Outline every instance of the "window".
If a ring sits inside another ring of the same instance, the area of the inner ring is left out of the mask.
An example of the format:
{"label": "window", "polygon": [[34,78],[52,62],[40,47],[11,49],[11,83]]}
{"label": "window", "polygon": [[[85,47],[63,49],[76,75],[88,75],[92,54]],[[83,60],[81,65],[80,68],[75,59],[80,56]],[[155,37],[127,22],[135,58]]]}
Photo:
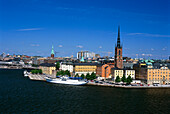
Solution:
{"label": "window", "polygon": [[120,49],[119,51],[119,56],[120,54]]}

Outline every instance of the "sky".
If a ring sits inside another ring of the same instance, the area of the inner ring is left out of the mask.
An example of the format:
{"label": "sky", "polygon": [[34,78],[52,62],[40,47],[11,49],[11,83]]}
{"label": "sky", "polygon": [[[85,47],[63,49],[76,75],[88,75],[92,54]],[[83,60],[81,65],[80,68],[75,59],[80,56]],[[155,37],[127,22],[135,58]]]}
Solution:
{"label": "sky", "polygon": [[170,0],[0,0],[0,53],[18,54],[47,56],[50,56],[52,45],[54,46],[55,54],[56,57],[74,56],[75,58],[77,52],[82,51],[86,51],[94,52],[103,56],[107,56],[109,51],[111,52],[110,56],[114,56],[114,50],[117,37],[118,26],[120,25],[120,33],[121,43],[123,46],[123,56],[137,58],[169,59],[170,53]]}

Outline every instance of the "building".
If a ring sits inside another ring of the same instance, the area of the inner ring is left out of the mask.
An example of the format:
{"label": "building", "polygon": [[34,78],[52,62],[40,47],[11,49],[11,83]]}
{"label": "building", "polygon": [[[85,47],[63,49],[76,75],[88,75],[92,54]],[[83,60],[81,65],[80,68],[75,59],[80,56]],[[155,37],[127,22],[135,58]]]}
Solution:
{"label": "building", "polygon": [[61,62],[60,65],[60,70],[66,71],[67,69],[72,75],[73,71],[73,63],[69,62],[65,63],[67,62]]}
{"label": "building", "polygon": [[170,63],[154,63],[153,65],[149,65],[148,67],[147,74],[147,84],[164,84],[162,85],[166,84],[170,84]]}
{"label": "building", "polygon": [[94,52],[84,51],[80,51],[82,52],[78,52],[77,55],[77,59],[79,59],[79,60],[83,58],[83,59],[94,58],[95,57],[95,53]]}
{"label": "building", "polygon": [[151,65],[155,62],[152,60],[142,60],[140,61],[136,64],[134,64],[133,68],[135,71],[135,79],[140,80],[145,83],[147,83],[147,74],[148,66],[153,66]]}
{"label": "building", "polygon": [[125,71],[124,70],[125,74],[126,79],[128,76],[131,76],[132,79],[135,79],[135,70],[126,70]]}
{"label": "building", "polygon": [[43,70],[42,71],[44,74],[56,76],[56,69],[55,64],[43,63],[44,64],[40,64],[39,68]]}
{"label": "building", "polygon": [[51,57],[54,58],[54,50],[52,45]]}
{"label": "building", "polygon": [[137,63],[131,62],[129,62],[123,61],[123,68],[126,69],[133,69],[133,65]]}
{"label": "building", "polygon": [[112,68],[114,68],[114,63],[106,63],[108,64],[104,64],[102,67],[102,75],[101,76],[103,79],[112,78],[111,69]]}
{"label": "building", "polygon": [[121,79],[123,77],[124,73],[123,69],[112,68],[111,71],[112,69],[112,73],[114,80],[115,80],[118,75]]}
{"label": "building", "polygon": [[115,68],[117,68],[122,69],[123,67],[123,62],[122,51],[122,47],[120,43],[120,27],[118,27],[118,32],[117,43],[115,47]]}
{"label": "building", "polygon": [[77,73],[80,77],[82,74],[87,75],[88,72],[90,74],[94,72],[95,73],[96,73],[97,67],[98,64],[96,63],[74,63],[73,66],[74,67],[73,72],[76,76]]}
{"label": "building", "polygon": [[137,80],[141,80],[141,81],[146,83],[147,79],[147,64],[143,62],[141,63],[134,64],[133,69],[134,67],[135,73],[135,77]]}

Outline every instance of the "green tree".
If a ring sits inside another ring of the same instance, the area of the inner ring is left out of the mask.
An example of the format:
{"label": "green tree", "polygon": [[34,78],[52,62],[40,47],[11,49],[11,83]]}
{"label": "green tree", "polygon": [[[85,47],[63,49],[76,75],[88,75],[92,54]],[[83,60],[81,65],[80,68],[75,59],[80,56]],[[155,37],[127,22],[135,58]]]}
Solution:
{"label": "green tree", "polygon": [[119,76],[117,76],[115,80],[115,82],[120,82],[121,81]]}
{"label": "green tree", "polygon": [[89,73],[87,73],[86,78],[88,80],[90,80],[90,76],[91,77]]}
{"label": "green tree", "polygon": [[34,74],[35,74],[35,70],[31,70],[31,73]]}
{"label": "green tree", "polygon": [[91,73],[90,78],[91,80],[96,79],[96,75],[93,71],[92,74]]}
{"label": "green tree", "polygon": [[58,61],[56,64],[56,70],[59,70],[60,66],[60,63]]}
{"label": "green tree", "polygon": [[39,74],[42,74],[42,69],[37,70],[39,71]]}
{"label": "green tree", "polygon": [[70,72],[67,70],[65,71],[65,75],[71,76]]}
{"label": "green tree", "polygon": [[124,74],[123,77],[121,79],[122,82],[127,82],[127,80]]}
{"label": "green tree", "polygon": [[38,74],[40,72],[37,70],[35,70],[35,74]]}
{"label": "green tree", "polygon": [[127,77],[127,82],[129,85],[132,81],[132,79],[130,75]]}
{"label": "green tree", "polygon": [[79,75],[77,74],[73,77],[79,77]]}
{"label": "green tree", "polygon": [[82,79],[86,78],[85,77],[84,74],[81,75]]}

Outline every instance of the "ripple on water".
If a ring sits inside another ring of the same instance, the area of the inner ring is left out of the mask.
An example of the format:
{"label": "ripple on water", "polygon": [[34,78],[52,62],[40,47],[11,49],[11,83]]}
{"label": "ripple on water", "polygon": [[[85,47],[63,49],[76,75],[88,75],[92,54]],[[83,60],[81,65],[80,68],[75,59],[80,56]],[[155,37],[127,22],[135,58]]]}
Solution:
{"label": "ripple on water", "polygon": [[106,87],[86,86],[74,86],[54,84],[44,82],[36,81],[32,81],[22,76],[22,72],[19,70],[11,70],[7,72],[3,71],[4,72],[0,71],[0,79],[1,77],[0,84],[1,84],[0,89],[0,109],[1,113],[30,113],[34,112],[39,113],[64,113],[62,112],[69,113],[142,113],[140,114],[147,113],[166,113],[170,111],[169,107],[170,103],[170,89],[126,89]]}

